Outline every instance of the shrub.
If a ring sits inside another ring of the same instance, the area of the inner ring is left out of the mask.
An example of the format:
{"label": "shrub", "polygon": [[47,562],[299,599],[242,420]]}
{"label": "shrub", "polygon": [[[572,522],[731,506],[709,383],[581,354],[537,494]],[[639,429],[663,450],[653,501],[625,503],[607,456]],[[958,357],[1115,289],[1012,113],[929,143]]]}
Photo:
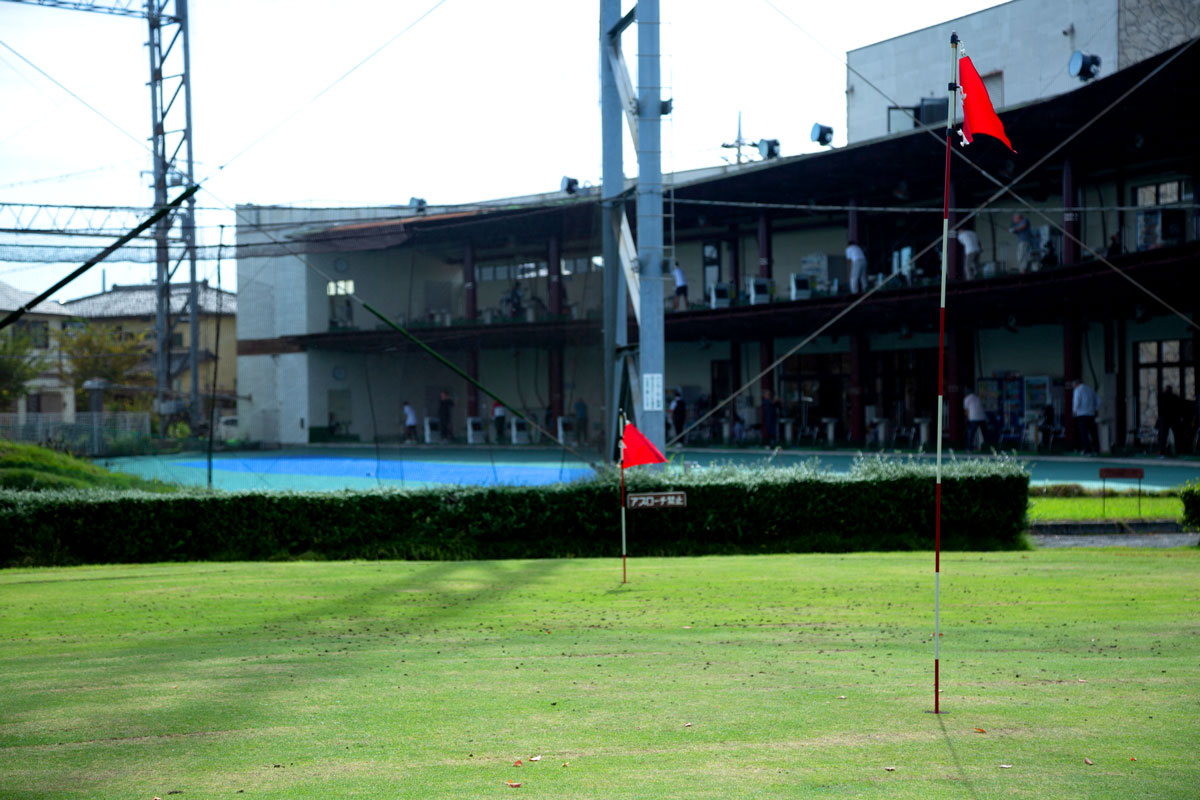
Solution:
{"label": "shrub", "polygon": [[[0,492],[0,564],[50,564],[287,558],[299,555],[337,559],[478,559],[615,556],[620,553],[618,476],[613,472],[589,480],[543,487],[467,487],[327,493],[248,492],[209,494],[197,490],[158,495],[140,492]],[[634,471],[626,476],[628,491],[686,490],[686,509],[628,511],[629,551],[636,556],[933,549],[935,473],[930,465],[874,460],[858,462],[849,474],[828,473],[812,465],[775,469],[713,468],[686,473]],[[1020,549],[1026,522],[1028,474],[1016,461],[951,463],[945,468],[942,492],[942,548],[949,550]]]}
{"label": "shrub", "polygon": [[1179,492],[1183,503],[1183,525],[1193,530],[1200,529],[1200,481],[1192,480],[1187,482]]}

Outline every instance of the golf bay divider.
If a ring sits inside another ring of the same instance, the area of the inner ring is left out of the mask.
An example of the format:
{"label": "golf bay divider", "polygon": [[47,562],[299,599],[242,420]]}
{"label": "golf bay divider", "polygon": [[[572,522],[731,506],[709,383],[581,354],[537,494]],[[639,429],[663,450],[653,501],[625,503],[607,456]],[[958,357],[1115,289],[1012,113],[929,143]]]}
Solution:
{"label": "golf bay divider", "polygon": [[[615,557],[619,555],[618,483],[614,474],[569,484],[534,487],[465,487],[421,490],[320,493],[261,492],[207,493],[196,490],[164,495],[130,492],[0,492],[0,565],[52,565],[201,560],[259,560],[307,557],[334,559],[416,559],[439,560],[564,557]],[[643,556],[808,552],[931,550],[934,478],[932,466],[867,459],[847,473],[822,472],[813,466],[752,470],[724,467],[678,473],[631,470],[626,480],[630,491],[687,491],[687,506],[668,512],[639,512],[629,539],[630,555]],[[998,550],[1024,547],[1029,474],[1017,461],[954,461],[943,469],[943,550]]]}

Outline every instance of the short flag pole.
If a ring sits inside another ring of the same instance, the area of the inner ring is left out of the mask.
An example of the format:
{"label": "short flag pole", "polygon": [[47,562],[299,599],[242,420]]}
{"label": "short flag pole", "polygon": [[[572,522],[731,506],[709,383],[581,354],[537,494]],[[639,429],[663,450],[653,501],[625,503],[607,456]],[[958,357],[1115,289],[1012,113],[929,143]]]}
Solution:
{"label": "short flag pole", "polygon": [[621,462],[621,542],[622,568],[622,584],[627,583],[626,511],[625,469],[642,464],[665,463],[667,459],[633,424],[625,422],[623,410],[619,414],[620,435],[618,443]]}

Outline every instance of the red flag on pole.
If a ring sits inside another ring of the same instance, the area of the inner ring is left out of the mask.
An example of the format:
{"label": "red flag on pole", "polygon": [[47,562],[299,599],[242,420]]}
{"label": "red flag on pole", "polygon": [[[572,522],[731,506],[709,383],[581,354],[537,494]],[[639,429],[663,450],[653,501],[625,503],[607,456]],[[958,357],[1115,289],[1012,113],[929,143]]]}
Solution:
{"label": "red flag on pole", "polygon": [[626,423],[623,433],[622,469],[642,464],[665,463],[667,460],[659,450],[631,423]]}
{"label": "red flag on pole", "polygon": [[962,94],[964,121],[962,127],[962,136],[966,144],[972,143],[974,135],[984,134],[991,136],[1003,142],[1012,152],[1016,152],[1008,138],[998,117],[982,80],[968,56],[963,55],[959,60],[959,83]]}

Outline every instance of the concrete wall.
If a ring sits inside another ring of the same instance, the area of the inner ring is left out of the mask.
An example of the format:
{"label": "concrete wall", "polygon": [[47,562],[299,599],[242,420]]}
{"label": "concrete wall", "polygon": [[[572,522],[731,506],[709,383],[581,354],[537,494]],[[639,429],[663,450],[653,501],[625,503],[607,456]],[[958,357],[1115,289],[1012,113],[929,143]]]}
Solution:
{"label": "concrete wall", "polygon": [[[850,144],[888,134],[887,107],[892,105],[917,106],[922,97],[946,98],[951,65],[950,32],[957,32],[980,75],[1002,72],[1003,100],[992,98],[998,108],[1023,104],[1079,88],[1079,79],[1068,76],[1067,67],[1072,51],[1079,49],[1101,56],[1101,75],[1111,74],[1118,62],[1118,0],[1015,0],[993,8],[847,52],[847,133]],[[866,83],[865,78],[878,87],[886,97]]]}

